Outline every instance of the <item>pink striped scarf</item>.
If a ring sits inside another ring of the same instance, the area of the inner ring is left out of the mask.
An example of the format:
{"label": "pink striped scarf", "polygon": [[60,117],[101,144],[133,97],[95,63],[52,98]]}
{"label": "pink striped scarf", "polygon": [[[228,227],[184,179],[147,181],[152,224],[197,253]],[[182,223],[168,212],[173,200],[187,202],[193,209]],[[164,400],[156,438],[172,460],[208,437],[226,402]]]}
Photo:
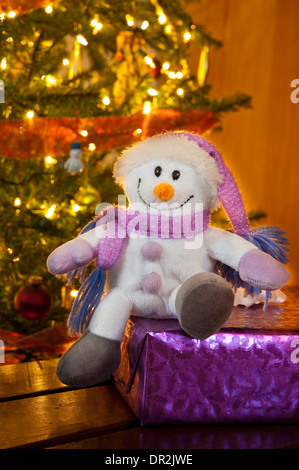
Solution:
{"label": "pink striped scarf", "polygon": [[103,212],[96,221],[96,227],[106,225],[106,232],[101,231],[101,241],[99,245],[97,256],[97,265],[103,267],[104,270],[110,269],[116,262],[122,250],[126,237],[135,236],[147,237],[155,239],[188,239],[192,238],[196,235],[202,233],[208,228],[210,220],[210,214],[209,210],[187,214],[171,216],[137,211],[133,209],[127,209],[112,206]]}

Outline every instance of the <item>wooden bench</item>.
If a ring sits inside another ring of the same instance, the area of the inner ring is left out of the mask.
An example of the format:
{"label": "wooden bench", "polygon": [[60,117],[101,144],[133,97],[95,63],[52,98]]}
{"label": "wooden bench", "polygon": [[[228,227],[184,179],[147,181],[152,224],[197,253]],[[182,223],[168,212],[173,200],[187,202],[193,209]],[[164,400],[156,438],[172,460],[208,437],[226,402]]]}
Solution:
{"label": "wooden bench", "polygon": [[[82,389],[72,389],[60,383],[55,374],[57,359],[40,362],[31,362],[14,365],[4,365],[0,367],[0,449],[26,448],[77,449],[230,449],[250,449],[299,448],[299,424],[255,425],[222,425],[141,427],[133,413],[128,407],[110,381],[98,386]],[[290,302],[285,305],[289,310],[291,301],[299,313],[299,288],[290,292]]]}

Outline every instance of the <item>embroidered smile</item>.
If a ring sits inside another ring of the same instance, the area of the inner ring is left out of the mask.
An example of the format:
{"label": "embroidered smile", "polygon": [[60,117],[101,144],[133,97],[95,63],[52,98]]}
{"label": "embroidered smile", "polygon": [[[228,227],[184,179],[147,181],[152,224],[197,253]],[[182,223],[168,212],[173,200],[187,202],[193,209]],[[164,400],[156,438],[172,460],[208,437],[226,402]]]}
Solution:
{"label": "embroidered smile", "polygon": [[[137,188],[138,194],[143,203],[149,207],[151,207],[151,202],[150,204],[145,201],[140,192],[141,178],[139,178],[138,182],[138,186]],[[177,207],[178,208],[182,207],[183,206],[191,200],[194,196],[195,195],[190,195],[187,200]]]}

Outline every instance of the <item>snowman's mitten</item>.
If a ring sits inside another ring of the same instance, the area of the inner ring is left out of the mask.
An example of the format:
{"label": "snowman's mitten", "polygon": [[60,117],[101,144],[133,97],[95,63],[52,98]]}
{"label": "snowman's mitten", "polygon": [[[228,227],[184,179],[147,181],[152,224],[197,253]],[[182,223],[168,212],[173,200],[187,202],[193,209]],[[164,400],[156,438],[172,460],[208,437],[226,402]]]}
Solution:
{"label": "snowman's mitten", "polygon": [[79,268],[88,264],[92,261],[95,256],[94,252],[91,246],[88,242],[81,238],[77,238],[68,242],[67,242],[56,249],[51,253],[47,260],[47,266],[50,273],[57,275],[64,274],[73,270]]}
{"label": "snowman's mitten", "polygon": [[275,290],[281,288],[288,280],[290,276],[288,270],[279,262],[269,255],[257,249],[252,249],[244,254],[240,259],[238,271],[242,280],[255,287],[264,290]]}
{"label": "snowman's mitten", "polygon": [[92,386],[100,383],[109,378],[119,365],[121,357],[121,351],[120,347],[121,343],[118,341],[98,336],[87,330],[63,355],[60,359],[57,368],[57,375],[60,381],[65,384],[75,388]]}

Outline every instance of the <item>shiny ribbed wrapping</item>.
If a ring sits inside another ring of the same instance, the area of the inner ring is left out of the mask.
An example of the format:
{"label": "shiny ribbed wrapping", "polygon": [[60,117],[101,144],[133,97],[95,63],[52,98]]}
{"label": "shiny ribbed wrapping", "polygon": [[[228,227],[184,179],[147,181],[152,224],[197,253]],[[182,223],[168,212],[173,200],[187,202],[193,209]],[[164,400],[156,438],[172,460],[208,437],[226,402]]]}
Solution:
{"label": "shiny ribbed wrapping", "polygon": [[239,307],[235,308],[231,317],[223,329],[206,340],[193,339],[183,332],[177,320],[150,320],[132,317],[127,327],[122,348],[122,361],[114,376],[115,385],[143,425],[149,424],[249,422],[299,422],[299,319],[284,311],[283,307],[273,305],[265,312],[258,306],[249,308]]}

